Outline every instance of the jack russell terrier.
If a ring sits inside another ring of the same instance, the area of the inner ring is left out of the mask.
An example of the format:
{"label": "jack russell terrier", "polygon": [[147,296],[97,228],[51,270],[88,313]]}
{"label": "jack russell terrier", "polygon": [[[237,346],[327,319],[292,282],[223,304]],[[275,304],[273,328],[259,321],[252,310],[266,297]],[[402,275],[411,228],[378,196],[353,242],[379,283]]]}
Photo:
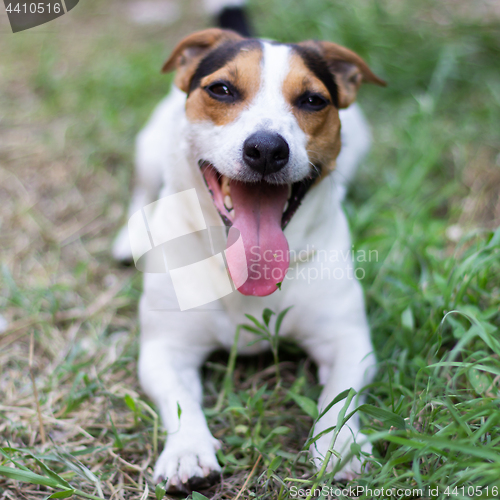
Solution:
{"label": "jack russell terrier", "polygon": [[[129,212],[132,222],[135,213],[149,224],[143,235],[148,241],[169,241],[152,233],[173,231],[180,238],[189,236],[185,248],[203,247],[203,228],[221,226],[229,233],[226,251],[204,260],[206,267],[194,267],[194,282],[188,282],[181,301],[172,262],[184,256],[161,257],[164,272],[146,272],[139,309],[141,334],[139,375],[142,386],[159,410],[167,435],[166,445],[155,466],[154,481],[168,479],[167,488],[189,491],[204,481],[214,481],[221,472],[215,453],[220,445],[210,432],[203,413],[200,367],[213,350],[232,347],[237,326],[245,321],[245,312],[259,318],[265,307],[277,312],[292,306],[282,324],[280,334],[293,338],[317,364],[319,381],[324,387],[318,403],[320,413],[340,392],[353,387],[357,392],[372,379],[375,362],[361,286],[352,272],[352,259],[318,259],[319,255],[349,255],[351,247],[348,225],[341,206],[346,186],[370,145],[370,131],[358,107],[353,104],[362,81],[385,85],[356,53],[330,42],[312,41],[290,44],[244,37],[234,31],[214,28],[192,34],[181,41],[163,67],[163,72],[177,71],[171,92],[158,106],[137,139],[136,184]],[[131,224],[118,235],[113,250],[115,258],[123,261],[131,258],[130,242],[141,238],[141,231]],[[339,431],[335,451],[345,455],[358,434],[359,425],[354,417]],[[218,283],[205,299],[198,300],[199,290],[212,280],[205,277],[219,265],[218,271],[233,283],[227,294]],[[255,343],[255,335],[242,329],[238,341],[238,352],[252,355],[269,347],[264,341]],[[322,435],[310,449],[315,465],[320,468],[331,443],[332,432]],[[315,425],[314,435],[335,426],[342,402],[332,407]],[[336,478],[351,478],[360,472],[360,461],[355,458],[336,474]],[[294,269],[301,269],[296,278],[287,279]]]}

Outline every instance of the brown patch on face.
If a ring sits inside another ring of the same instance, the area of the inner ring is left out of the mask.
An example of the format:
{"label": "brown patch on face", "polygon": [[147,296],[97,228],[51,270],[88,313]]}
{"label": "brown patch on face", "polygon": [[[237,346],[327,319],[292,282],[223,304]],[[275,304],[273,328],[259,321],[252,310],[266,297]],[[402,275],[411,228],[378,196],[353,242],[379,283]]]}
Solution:
{"label": "brown patch on face", "polygon": [[317,54],[324,60],[328,69],[334,77],[337,87],[339,108],[346,108],[355,101],[357,93],[362,82],[371,83],[382,86],[386,86],[386,82],[375,75],[364,60],[354,52],[344,47],[331,42],[309,41],[299,43],[297,46]]}
{"label": "brown patch on face", "polygon": [[187,93],[189,89],[189,83],[199,63],[207,53],[225,42],[232,41],[239,41],[243,39],[240,35],[232,31],[215,28],[212,28],[194,33],[183,39],[175,48],[171,55],[162,68],[162,72],[168,72],[176,70],[174,82],[177,87]]}
{"label": "brown patch on face", "polygon": [[[335,161],[340,151],[340,122],[338,110],[331,102],[331,98],[326,87],[306,66],[303,59],[297,54],[292,53],[290,60],[290,71],[284,80],[283,93],[286,100],[290,105],[299,125],[306,135],[307,139],[307,151],[310,162],[322,168],[318,182],[335,168]],[[318,111],[313,111],[302,108],[296,104],[307,93],[320,95],[330,103],[324,108]]]}
{"label": "brown patch on face", "polygon": [[[258,48],[242,48],[236,57],[215,72],[201,79],[200,85],[189,94],[186,104],[186,116],[191,122],[209,121],[218,126],[225,125],[235,120],[254,98],[258,91],[261,84],[261,70],[262,50]],[[236,91],[234,102],[227,102],[219,100],[208,92],[207,88],[218,82],[229,84]]]}

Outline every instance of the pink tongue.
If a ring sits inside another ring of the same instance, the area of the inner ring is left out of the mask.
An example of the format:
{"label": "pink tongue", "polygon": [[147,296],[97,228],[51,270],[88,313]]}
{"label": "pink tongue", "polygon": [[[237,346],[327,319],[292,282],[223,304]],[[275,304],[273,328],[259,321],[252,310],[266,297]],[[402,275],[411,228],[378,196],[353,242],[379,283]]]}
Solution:
{"label": "pink tongue", "polygon": [[[289,266],[288,244],[281,227],[281,222],[283,211],[288,195],[288,185],[271,185],[265,182],[257,183],[246,183],[231,181],[230,190],[235,214],[233,225],[241,234],[247,262],[248,278],[238,289],[243,295],[265,296],[271,294],[278,289],[277,284],[283,281]],[[241,266],[245,265],[231,253],[227,252],[228,265],[232,276],[241,276]],[[230,233],[228,241],[228,248],[232,243]]]}

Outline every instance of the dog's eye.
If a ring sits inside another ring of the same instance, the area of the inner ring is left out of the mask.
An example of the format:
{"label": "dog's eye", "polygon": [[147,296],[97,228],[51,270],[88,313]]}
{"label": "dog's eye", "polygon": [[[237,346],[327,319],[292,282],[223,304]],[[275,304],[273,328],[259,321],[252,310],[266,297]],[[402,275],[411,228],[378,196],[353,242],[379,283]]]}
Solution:
{"label": "dog's eye", "polygon": [[298,107],[310,111],[318,111],[324,109],[328,105],[328,101],[319,94],[314,94],[306,93],[299,98],[297,103]]}
{"label": "dog's eye", "polygon": [[215,99],[220,101],[227,102],[234,102],[238,96],[237,91],[229,84],[222,82],[218,82],[211,84],[204,88],[210,96]]}
{"label": "dog's eye", "polygon": [[219,83],[213,85],[209,87],[209,89],[212,93],[217,95],[220,96],[227,96],[231,95],[229,88],[225,85],[221,83]]}

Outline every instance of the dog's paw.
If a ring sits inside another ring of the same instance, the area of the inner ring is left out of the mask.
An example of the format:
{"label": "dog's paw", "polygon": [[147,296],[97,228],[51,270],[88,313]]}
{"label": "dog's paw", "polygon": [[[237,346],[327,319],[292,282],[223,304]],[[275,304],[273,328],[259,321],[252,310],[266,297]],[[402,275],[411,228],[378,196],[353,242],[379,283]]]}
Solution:
{"label": "dog's paw", "polygon": [[[362,467],[362,462],[357,457],[353,457],[348,463],[343,466],[341,470],[335,473],[334,478],[337,481],[344,482],[348,482],[353,480],[360,476]],[[331,472],[333,469],[333,462],[331,461],[326,471]]]}
{"label": "dog's paw", "polygon": [[133,263],[133,259],[131,247],[129,238],[128,227],[124,226],[120,231],[116,237],[113,243],[112,250],[112,255],[115,260],[120,263],[124,265],[130,265]]}
{"label": "dog's paw", "polygon": [[221,469],[214,452],[221,447],[219,441],[212,437],[201,439],[197,439],[193,436],[187,439],[180,439],[176,436],[171,436],[168,441],[156,464],[154,472],[154,481],[159,482],[167,479],[167,491],[179,491],[188,493],[194,490],[205,489],[219,480]]}
{"label": "dog's paw", "polygon": [[[362,454],[353,456],[349,461],[343,465],[341,470],[335,473],[334,479],[338,481],[351,481],[360,475],[362,471],[363,459],[363,454],[371,454],[371,447],[369,443],[363,443],[360,448]],[[351,446],[354,442],[350,431],[346,432],[342,430],[339,434],[333,449],[340,454],[340,460],[333,452],[326,469],[327,472],[332,472],[336,464],[351,452]],[[322,467],[330,445],[331,439],[331,435],[324,435],[311,447],[311,452],[315,466],[319,469]]]}

